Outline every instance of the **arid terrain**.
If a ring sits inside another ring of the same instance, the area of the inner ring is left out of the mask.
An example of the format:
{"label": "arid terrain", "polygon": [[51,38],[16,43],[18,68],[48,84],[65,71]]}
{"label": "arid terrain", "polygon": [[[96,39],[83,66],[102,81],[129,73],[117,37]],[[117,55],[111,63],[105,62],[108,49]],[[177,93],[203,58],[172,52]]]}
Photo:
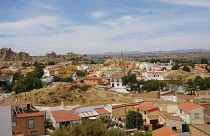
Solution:
{"label": "arid terrain", "polygon": [[61,105],[63,99],[64,105],[90,105],[99,104],[120,103],[125,103],[134,102],[135,98],[133,96],[126,94],[119,94],[107,91],[96,89],[92,87],[85,85],[74,85],[67,83],[61,83],[59,82],[52,85],[47,86],[47,87],[36,90],[32,90],[32,91],[26,93],[22,93],[17,95],[17,98],[21,100],[29,100],[33,101],[36,105],[40,105],[57,106]]}

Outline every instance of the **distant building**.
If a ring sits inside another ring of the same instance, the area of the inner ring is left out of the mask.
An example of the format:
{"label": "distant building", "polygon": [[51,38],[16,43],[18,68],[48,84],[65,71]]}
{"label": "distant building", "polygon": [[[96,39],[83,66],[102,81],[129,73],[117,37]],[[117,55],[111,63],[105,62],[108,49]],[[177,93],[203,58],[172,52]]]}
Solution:
{"label": "distant building", "polygon": [[54,76],[51,75],[49,70],[47,69],[42,70],[44,71],[44,73],[41,79],[42,82],[47,83],[52,83],[53,81]]}
{"label": "distant building", "polygon": [[0,81],[2,81],[6,82],[10,84],[13,82],[13,75],[0,75]]}
{"label": "distant building", "polygon": [[80,65],[82,66],[77,66],[77,70],[82,71],[83,71],[87,70],[89,66],[85,65]]}
{"label": "distant building", "polygon": [[84,83],[88,85],[95,86],[103,83],[103,82],[101,77],[97,77],[91,76],[93,77],[86,77],[83,79]]}
{"label": "distant building", "polygon": [[165,72],[163,71],[148,71],[143,74],[146,80],[164,80],[164,76]]}
{"label": "distant building", "polygon": [[110,80],[110,87],[113,88],[125,88],[123,85],[122,80],[122,76],[123,78],[124,74],[120,72],[115,72],[117,73],[112,74],[109,80]]}
{"label": "distant building", "polygon": [[186,124],[204,124],[204,108],[200,105],[196,104],[192,102],[186,102],[188,103],[183,103],[179,105],[178,106],[178,115],[184,120]]}

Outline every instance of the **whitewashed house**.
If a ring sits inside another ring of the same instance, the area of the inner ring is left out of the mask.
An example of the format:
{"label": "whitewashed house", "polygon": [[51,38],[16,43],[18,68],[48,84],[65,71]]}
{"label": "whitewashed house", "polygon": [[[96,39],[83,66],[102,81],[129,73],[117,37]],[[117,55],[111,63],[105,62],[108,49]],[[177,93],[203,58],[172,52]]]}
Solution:
{"label": "whitewashed house", "polygon": [[49,70],[47,69],[43,69],[44,73],[41,79],[42,82],[47,83],[52,83],[53,81],[54,76],[51,75]]}
{"label": "whitewashed house", "polygon": [[204,110],[203,106],[196,104],[192,102],[186,102],[188,103],[183,103],[179,105],[178,104],[178,109],[176,114],[178,114],[186,123],[187,124],[204,124]]}
{"label": "whitewashed house", "polygon": [[113,88],[121,88],[119,89],[124,88],[126,87],[124,85],[123,87],[122,78],[124,75],[124,74],[120,72],[115,72],[117,73],[112,74],[109,80],[110,82],[110,87]]}
{"label": "whitewashed house", "polygon": [[143,77],[144,76],[146,80],[164,80],[164,76],[165,72],[163,71],[145,71],[147,72],[143,73]]}
{"label": "whitewashed house", "polygon": [[82,66],[77,66],[77,70],[82,71],[84,71],[88,69],[90,67],[86,65],[80,65]]}

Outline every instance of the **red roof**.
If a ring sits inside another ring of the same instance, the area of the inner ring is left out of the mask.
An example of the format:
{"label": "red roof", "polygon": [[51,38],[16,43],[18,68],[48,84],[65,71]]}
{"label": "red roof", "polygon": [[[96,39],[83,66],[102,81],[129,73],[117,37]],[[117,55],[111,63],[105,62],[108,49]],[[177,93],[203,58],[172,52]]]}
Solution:
{"label": "red roof", "polygon": [[167,126],[166,126],[164,127],[163,127],[159,129],[155,130],[152,132],[152,136],[177,136],[177,134]]}
{"label": "red roof", "polygon": [[60,122],[75,121],[80,120],[80,117],[75,111],[71,110],[58,110],[56,111],[51,111],[51,113],[53,117],[56,122]]}
{"label": "red roof", "polygon": [[113,105],[112,108],[113,109],[125,107],[130,106],[135,106],[139,104],[137,103],[132,103],[128,104],[125,104]]}
{"label": "red roof", "polygon": [[13,118],[21,118],[30,117],[43,116],[44,114],[40,112],[32,112],[30,113],[22,113],[13,115]]}
{"label": "red roof", "polygon": [[201,105],[196,104],[192,102],[186,102],[188,103],[183,103],[177,106],[179,107],[179,108],[185,111],[193,110],[201,107]]}
{"label": "red roof", "polygon": [[99,108],[94,110],[100,115],[110,114],[110,112],[104,108]]}
{"label": "red roof", "polygon": [[152,111],[159,110],[158,106],[153,102],[143,101],[145,102],[142,102],[135,107],[142,111]]}

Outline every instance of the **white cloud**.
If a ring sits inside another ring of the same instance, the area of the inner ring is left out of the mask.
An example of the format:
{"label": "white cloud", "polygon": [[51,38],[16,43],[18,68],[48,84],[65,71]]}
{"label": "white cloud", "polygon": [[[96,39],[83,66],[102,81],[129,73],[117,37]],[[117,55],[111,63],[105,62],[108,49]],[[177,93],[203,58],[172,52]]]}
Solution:
{"label": "white cloud", "polygon": [[32,18],[16,21],[14,22],[0,23],[0,30],[12,30],[23,29],[31,27],[38,25],[48,25],[52,22],[55,22],[57,18],[52,16],[40,16],[38,17]]}
{"label": "white cloud", "polygon": [[[43,16],[32,19],[27,19],[14,22],[6,23],[6,25],[0,24],[0,35],[4,27],[7,27],[3,30],[14,34],[14,37],[8,37],[0,38],[0,45],[15,45],[16,50],[23,50],[29,52],[31,52],[35,55],[42,55],[47,52],[54,51],[58,51],[58,53],[65,53],[71,51],[81,53],[89,53],[113,51],[118,51],[122,50],[131,51],[164,50],[170,49],[197,48],[199,44],[199,48],[209,48],[209,44],[210,42],[209,38],[210,34],[194,33],[186,31],[178,31],[175,27],[181,26],[184,28],[188,26],[195,26],[200,25],[204,23],[209,22],[207,16],[202,14],[192,15],[187,14],[176,17],[159,16],[159,18],[135,16],[130,15],[126,15],[116,18],[101,22],[100,24],[88,25],[79,25],[71,23],[62,18],[51,17],[47,18]],[[53,28],[47,29],[43,29],[43,25]],[[34,35],[29,32],[36,32],[41,34]],[[165,33],[164,35],[159,35],[160,32]],[[24,35],[25,30],[27,30],[27,34]],[[16,26],[10,30],[13,25]],[[64,24],[60,24],[61,21]],[[175,31],[172,29],[175,28]]]}
{"label": "white cloud", "polygon": [[156,0],[154,1],[159,1],[167,3],[175,4],[188,5],[188,6],[201,7],[210,8],[210,0]]}
{"label": "white cloud", "polygon": [[107,16],[107,12],[103,11],[93,11],[95,12],[91,12],[90,15],[89,13],[90,17],[95,18],[102,18]]}
{"label": "white cloud", "polygon": [[23,1],[21,2],[35,8],[47,10],[56,10],[57,8],[53,5],[51,5],[53,4],[46,1],[44,2],[42,1],[43,2],[34,1]]}

